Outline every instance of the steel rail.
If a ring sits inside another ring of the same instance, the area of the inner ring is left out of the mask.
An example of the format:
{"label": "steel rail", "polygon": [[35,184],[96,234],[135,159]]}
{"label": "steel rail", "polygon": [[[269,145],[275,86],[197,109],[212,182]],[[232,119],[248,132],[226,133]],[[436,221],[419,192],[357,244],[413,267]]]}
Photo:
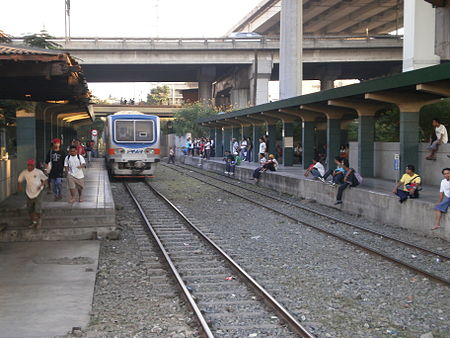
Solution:
{"label": "steel rail", "polygon": [[189,174],[189,176],[202,182],[207,183],[212,186],[233,195],[248,201],[252,203],[263,207],[271,211],[281,215],[296,222],[315,229],[319,231],[340,239],[344,241],[352,244],[372,253],[380,256],[392,262],[396,263],[409,269],[413,271],[440,282],[450,287],[450,280],[444,278],[403,261],[388,255],[376,249],[370,247],[329,230],[302,220],[283,212],[259,202],[255,201],[250,198],[235,192],[227,190],[221,186],[208,182],[203,181],[203,180],[193,176]]}
{"label": "steel rail", "polygon": [[210,338],[215,338],[209,327],[206,320],[202,314],[195,301],[182,279],[178,272],[169,255],[165,249],[159,238],[148,219],[143,210],[137,199],[130,188],[127,183],[123,182],[124,185],[130,196],[134,202],[140,213],[142,218],[143,219],[156,242],[172,272],[178,284],[181,289],[183,294],[194,313],[197,319],[200,324],[202,330],[205,337]]}
{"label": "steel rail", "polygon": [[[249,191],[278,201],[304,210],[315,214],[328,219],[339,222],[352,227],[386,238],[395,242],[398,242],[404,245],[412,248],[417,249],[430,254],[433,254],[443,259],[450,260],[450,255],[445,254],[432,249],[426,248],[422,246],[394,236],[375,230],[369,228],[343,219],[313,209],[285,199],[262,192],[256,191],[227,180],[218,178],[193,169],[188,169],[180,165],[176,165],[176,166],[187,170],[191,170],[195,172],[219,181],[233,185],[247,191]],[[165,164],[162,164],[165,166],[171,168]]]}
{"label": "steel rail", "polygon": [[145,181],[146,185],[169,206],[199,235],[217,252],[224,258],[227,263],[231,265],[233,269],[237,271],[240,276],[244,278],[251,287],[261,296],[265,303],[269,305],[274,311],[278,315],[283,319],[292,331],[301,337],[314,338],[314,336],[295,319],[281,304],[258,283],[236,262],[233,259],[202,231],[190,221],[188,217],[180,210],[165,196],[155,188],[147,181]]}

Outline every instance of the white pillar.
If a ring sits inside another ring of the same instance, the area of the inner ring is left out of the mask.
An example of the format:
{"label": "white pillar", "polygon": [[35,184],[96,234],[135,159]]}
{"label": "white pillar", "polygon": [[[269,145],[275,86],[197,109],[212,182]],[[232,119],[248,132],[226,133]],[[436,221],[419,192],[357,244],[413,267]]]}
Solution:
{"label": "white pillar", "polygon": [[404,2],[404,28],[403,53],[403,72],[439,64],[440,60],[439,56],[435,55],[435,10],[430,3],[422,0],[408,0]]}
{"label": "white pillar", "polygon": [[303,76],[302,71],[302,56],[303,34],[303,0],[281,0],[281,7],[280,36],[280,64],[279,69],[280,91],[280,99],[301,95],[302,83]]}
{"label": "white pillar", "polygon": [[269,102],[269,82],[271,77],[273,64],[272,55],[267,53],[258,53],[255,58],[255,59],[251,68],[250,74],[251,98],[252,104],[257,105],[267,103]]}
{"label": "white pillar", "polygon": [[248,93],[249,95],[249,90],[245,88],[241,89],[237,88],[239,89],[231,89],[230,98],[231,104],[234,110],[235,109],[240,109],[247,108],[249,105],[249,100]]}

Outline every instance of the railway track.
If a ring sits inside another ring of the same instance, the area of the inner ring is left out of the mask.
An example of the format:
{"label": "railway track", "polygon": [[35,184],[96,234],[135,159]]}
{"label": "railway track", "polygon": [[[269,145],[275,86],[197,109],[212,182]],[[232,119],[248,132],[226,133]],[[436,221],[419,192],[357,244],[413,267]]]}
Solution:
{"label": "railway track", "polygon": [[[450,261],[450,256],[444,252],[439,252],[366,227],[320,211],[282,197],[255,190],[244,186],[231,179],[197,170],[195,168],[177,165],[168,165],[162,164],[166,167],[188,176],[238,197],[302,224],[352,244],[395,263],[447,285],[450,285],[450,272],[444,263]],[[319,217],[327,222],[326,226],[318,225],[315,221]],[[303,212],[300,216],[297,211]]]}
{"label": "railway track", "polygon": [[151,234],[161,251],[184,297],[194,313],[205,337],[288,337],[292,336],[307,337],[314,337],[276,300],[265,290],[204,232],[197,227],[170,201],[147,182],[124,183],[126,189],[134,202]]}

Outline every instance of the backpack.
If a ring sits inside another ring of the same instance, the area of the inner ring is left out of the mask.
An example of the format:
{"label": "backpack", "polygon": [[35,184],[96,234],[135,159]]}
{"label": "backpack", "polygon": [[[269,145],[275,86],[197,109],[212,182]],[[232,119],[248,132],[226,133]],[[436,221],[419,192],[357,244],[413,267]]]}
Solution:
{"label": "backpack", "polygon": [[356,177],[357,185],[358,185],[362,184],[363,180],[363,177],[358,172],[354,171],[354,174],[353,172],[355,179]]}
{"label": "backpack", "polygon": [[[80,167],[81,165],[81,161],[80,156],[81,155],[77,154],[77,157],[80,163]],[[66,159],[69,164],[69,160],[71,155],[69,155],[71,154],[67,155],[65,161]]]}

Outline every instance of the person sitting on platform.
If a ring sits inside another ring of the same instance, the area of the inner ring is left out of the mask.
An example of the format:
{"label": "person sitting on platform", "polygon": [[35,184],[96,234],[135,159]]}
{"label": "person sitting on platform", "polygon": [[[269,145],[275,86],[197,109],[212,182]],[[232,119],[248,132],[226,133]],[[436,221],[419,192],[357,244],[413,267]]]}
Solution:
{"label": "person sitting on platform", "polygon": [[354,169],[349,167],[349,163],[348,159],[343,159],[342,162],[343,169],[344,169],[346,173],[338,189],[337,198],[336,196],[337,201],[336,201],[335,205],[342,204],[342,199],[343,191],[348,187],[354,187],[360,184],[356,177]]}
{"label": "person sitting on platform", "polygon": [[435,118],[434,118],[432,122],[434,128],[435,127],[436,140],[432,142],[430,146],[427,148],[430,150],[430,154],[425,158],[428,160],[436,160],[435,153],[437,152],[440,145],[448,142],[448,134],[446,128],[443,124],[440,123],[439,119]]}
{"label": "person sitting on platform", "polygon": [[336,169],[331,169],[327,170],[323,176],[323,180],[327,183],[329,182],[326,181],[329,176],[332,175],[332,181],[330,182],[334,187],[334,185],[342,183],[342,181],[346,173],[342,166],[342,158],[338,156],[336,156],[334,160],[334,161],[336,165]]}
{"label": "person sitting on platform", "polygon": [[[435,224],[432,230],[436,230],[440,228],[440,222],[442,213],[447,213],[448,208],[450,205],[450,168],[444,168],[442,171],[444,178],[441,182],[440,189],[439,199],[438,203],[435,207],[435,218],[436,216]],[[444,198],[445,195],[445,200]]]}
{"label": "person sitting on platform", "polygon": [[[419,198],[419,193],[421,181],[421,177],[415,173],[415,165],[407,164],[405,173],[400,180],[393,189],[392,192],[400,198],[399,201],[401,204],[409,198]],[[403,185],[403,189],[399,189],[401,185]]]}
{"label": "person sitting on platform", "polygon": [[264,165],[266,164],[267,160],[264,153],[260,153],[259,156],[259,161],[260,167],[256,168],[253,174],[253,179],[254,179],[258,182],[259,179],[261,175],[261,173],[264,169]]}
{"label": "person sitting on platform", "polygon": [[234,176],[236,163],[234,154],[229,153],[231,152],[227,150],[224,155],[225,167],[225,175],[230,175],[231,177]]}
{"label": "person sitting on platform", "polygon": [[317,179],[322,180],[320,181],[325,182],[324,178],[323,177],[325,174],[325,169],[320,160],[318,156],[315,156],[313,160],[313,164],[305,171],[304,176],[308,177],[310,173],[311,173],[314,178]]}

